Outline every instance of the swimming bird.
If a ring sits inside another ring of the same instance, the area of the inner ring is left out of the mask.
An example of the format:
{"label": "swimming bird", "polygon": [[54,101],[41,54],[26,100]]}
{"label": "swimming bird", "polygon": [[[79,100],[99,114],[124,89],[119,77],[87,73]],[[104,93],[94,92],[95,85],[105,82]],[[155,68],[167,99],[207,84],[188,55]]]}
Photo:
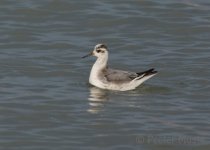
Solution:
{"label": "swimming bird", "polygon": [[140,85],[145,81],[157,74],[157,71],[154,70],[154,68],[141,72],[132,72],[119,70],[113,69],[108,67],[107,62],[108,64],[108,57],[109,55],[107,46],[104,44],[97,44],[92,52],[91,52],[81,58],[85,58],[89,56],[96,56],[97,60],[96,61],[92,67],[89,78],[89,83],[99,88],[111,90],[123,91],[132,90],[136,88]]}

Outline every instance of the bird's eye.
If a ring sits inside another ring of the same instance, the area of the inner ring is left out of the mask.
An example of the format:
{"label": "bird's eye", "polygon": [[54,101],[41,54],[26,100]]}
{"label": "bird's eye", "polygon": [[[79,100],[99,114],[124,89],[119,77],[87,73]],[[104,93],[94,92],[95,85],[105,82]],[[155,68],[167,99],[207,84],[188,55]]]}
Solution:
{"label": "bird's eye", "polygon": [[102,51],[100,50],[96,50],[97,53],[100,53]]}

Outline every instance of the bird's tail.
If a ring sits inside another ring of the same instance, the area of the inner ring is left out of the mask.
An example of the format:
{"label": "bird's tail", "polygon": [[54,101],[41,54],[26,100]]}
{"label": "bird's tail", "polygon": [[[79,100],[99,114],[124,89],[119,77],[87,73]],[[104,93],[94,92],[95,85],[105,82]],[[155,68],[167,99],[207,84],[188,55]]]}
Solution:
{"label": "bird's tail", "polygon": [[137,73],[138,77],[136,77],[133,81],[132,79],[131,84],[133,84],[135,88],[137,87],[144,82],[152,77],[157,74],[157,70],[156,72],[153,68],[142,72],[139,72]]}
{"label": "bird's tail", "polygon": [[137,76],[138,80],[143,78],[147,76],[152,76],[156,74],[158,72],[154,70],[154,68],[141,72],[136,73],[138,74],[138,78]]}

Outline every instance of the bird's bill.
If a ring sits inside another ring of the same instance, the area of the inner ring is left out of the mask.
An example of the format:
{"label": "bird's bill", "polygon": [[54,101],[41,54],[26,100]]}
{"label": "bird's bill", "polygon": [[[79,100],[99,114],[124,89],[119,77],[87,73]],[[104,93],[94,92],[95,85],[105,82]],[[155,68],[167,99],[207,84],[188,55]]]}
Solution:
{"label": "bird's bill", "polygon": [[93,52],[90,53],[82,57],[83,58],[85,58],[93,55]]}

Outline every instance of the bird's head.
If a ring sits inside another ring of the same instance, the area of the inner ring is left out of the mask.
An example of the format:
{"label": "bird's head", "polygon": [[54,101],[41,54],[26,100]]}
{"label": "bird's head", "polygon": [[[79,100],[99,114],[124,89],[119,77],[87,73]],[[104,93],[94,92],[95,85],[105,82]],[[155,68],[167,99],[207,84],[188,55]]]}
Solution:
{"label": "bird's head", "polygon": [[108,57],[108,49],[106,45],[104,44],[97,44],[94,48],[94,50],[90,53],[89,54],[82,57],[83,58],[90,56],[95,56],[99,58],[106,57]]}

